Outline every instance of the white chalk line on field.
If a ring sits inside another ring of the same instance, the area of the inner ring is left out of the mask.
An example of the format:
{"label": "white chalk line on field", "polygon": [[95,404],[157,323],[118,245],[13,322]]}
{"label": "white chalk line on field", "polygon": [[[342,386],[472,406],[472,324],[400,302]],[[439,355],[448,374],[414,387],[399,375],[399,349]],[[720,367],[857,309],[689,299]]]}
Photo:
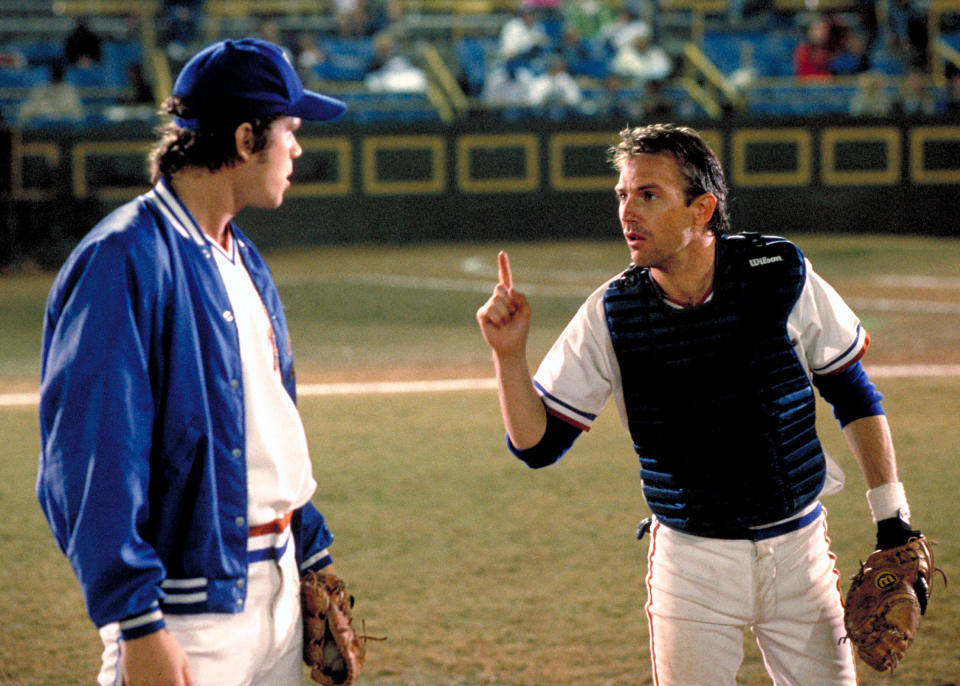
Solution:
{"label": "white chalk line on field", "polygon": [[929,314],[960,314],[960,302],[877,298],[865,298],[853,297],[847,299],[848,304],[855,309],[879,311],[884,312],[903,312]]}
{"label": "white chalk line on field", "polygon": [[[410,381],[385,381],[302,384],[297,387],[298,397],[318,397],[352,395],[375,395],[495,390],[497,386],[495,378],[465,378],[453,379]],[[960,377],[960,364],[927,365],[923,364],[906,364],[902,365],[889,365],[867,366],[867,372],[871,378],[905,378]],[[0,394],[0,407],[36,406],[39,401],[39,393],[24,392]]]}
{"label": "white chalk line on field", "polygon": [[960,277],[940,277],[919,275],[893,274],[874,277],[873,282],[883,286],[941,290],[960,289]]}
{"label": "white chalk line on field", "polygon": [[[425,277],[407,275],[371,274],[332,275],[309,281],[322,281],[395,288],[448,292],[466,292],[487,295],[492,291],[492,284],[468,279]],[[902,312],[951,315],[960,314],[960,302],[883,298],[847,298],[848,304],[857,309],[890,312]],[[526,283],[516,283],[516,289],[528,295],[541,296],[585,298],[590,293],[590,287],[579,287],[572,285],[550,285]],[[281,281],[282,286],[295,283],[301,280]]]}

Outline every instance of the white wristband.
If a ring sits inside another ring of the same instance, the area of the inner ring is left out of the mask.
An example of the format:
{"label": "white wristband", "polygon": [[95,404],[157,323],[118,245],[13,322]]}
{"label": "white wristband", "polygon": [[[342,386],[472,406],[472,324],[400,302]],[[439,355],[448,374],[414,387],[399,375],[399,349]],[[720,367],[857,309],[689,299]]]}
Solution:
{"label": "white wristband", "polygon": [[893,482],[884,484],[868,490],[866,494],[874,522],[893,517],[899,517],[909,523],[910,517],[910,512],[902,482]]}

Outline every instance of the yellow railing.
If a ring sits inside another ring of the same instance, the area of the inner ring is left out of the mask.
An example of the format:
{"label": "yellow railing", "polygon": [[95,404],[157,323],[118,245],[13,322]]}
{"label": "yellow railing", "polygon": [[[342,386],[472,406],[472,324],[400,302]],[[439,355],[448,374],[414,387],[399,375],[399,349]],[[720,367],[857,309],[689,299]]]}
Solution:
{"label": "yellow railing", "polygon": [[932,44],[933,50],[933,58],[935,65],[933,72],[933,79],[936,85],[942,87],[946,86],[945,67],[946,64],[951,64],[956,68],[960,69],[960,52],[954,48],[941,38],[939,38]]}
{"label": "yellow railing", "polygon": [[[683,45],[684,67],[684,77],[681,81],[691,96],[712,116],[716,118],[722,109],[721,100],[730,104],[736,109],[740,109],[745,105],[743,96],[703,52],[698,45],[693,42],[688,42]],[[718,95],[722,98],[716,98],[711,95],[711,87]],[[701,78],[707,85],[700,85]],[[713,104],[709,104],[712,99]]]}
{"label": "yellow railing", "polygon": [[55,15],[116,15],[139,14],[145,16],[152,16],[156,14],[160,4],[159,0],[56,0],[51,7]]}
{"label": "yellow railing", "polygon": [[439,87],[433,83],[428,83],[426,90],[426,95],[428,100],[442,121],[446,124],[452,124],[456,116],[451,103],[445,92]]}
{"label": "yellow railing", "polygon": [[420,49],[428,74],[432,81],[436,82],[441,92],[440,94],[449,102],[452,109],[456,114],[465,114],[470,107],[467,99],[451,70],[435,46],[427,42],[420,44]]}
{"label": "yellow railing", "polygon": [[960,12],[960,2],[956,0],[930,0],[928,10],[928,19],[927,23],[929,44],[932,50],[931,59],[932,74],[935,84],[942,87],[946,84],[945,71],[944,66],[948,61],[956,66],[960,66],[960,54],[940,37],[940,28],[941,18],[943,14]]}
{"label": "yellow railing", "polygon": [[334,8],[331,0],[206,0],[203,8],[206,15],[213,18],[224,17],[238,17],[269,14],[273,15],[322,14],[327,14],[332,12]]}
{"label": "yellow railing", "polygon": [[687,76],[680,78],[680,83],[692,100],[696,103],[713,119],[720,119],[722,116],[722,107],[715,97],[705,88],[698,83],[694,78]]}
{"label": "yellow railing", "polygon": [[696,13],[722,13],[727,11],[729,6],[729,0],[659,0],[658,6],[661,11],[690,11]]}
{"label": "yellow railing", "polygon": [[400,0],[400,8],[405,13],[429,13],[457,15],[462,14],[486,14],[494,12],[511,12],[519,5],[515,0]]}

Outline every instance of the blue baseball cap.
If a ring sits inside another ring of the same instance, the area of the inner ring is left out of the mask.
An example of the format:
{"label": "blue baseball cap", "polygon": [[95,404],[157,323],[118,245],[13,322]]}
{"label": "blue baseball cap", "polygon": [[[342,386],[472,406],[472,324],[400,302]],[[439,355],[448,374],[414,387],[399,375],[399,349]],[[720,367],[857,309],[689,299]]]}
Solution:
{"label": "blue baseball cap", "polygon": [[346,104],[338,99],[305,89],[297,73],[282,49],[273,43],[255,38],[219,41],[203,49],[188,61],[181,71],[172,90],[173,95],[180,96],[193,116],[189,119],[174,117],[177,126],[193,130],[213,125],[236,125],[256,119],[281,114],[313,121],[328,121],[339,117],[346,109]]}

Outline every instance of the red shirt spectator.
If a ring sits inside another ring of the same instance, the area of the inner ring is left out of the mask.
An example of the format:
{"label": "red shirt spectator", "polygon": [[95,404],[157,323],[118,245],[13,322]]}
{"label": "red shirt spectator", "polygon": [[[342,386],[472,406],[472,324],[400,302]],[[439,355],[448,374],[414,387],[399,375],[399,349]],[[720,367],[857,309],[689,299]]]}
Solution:
{"label": "red shirt spectator", "polygon": [[796,76],[802,79],[817,78],[829,78],[831,74],[829,66],[831,61],[838,53],[842,44],[846,30],[843,25],[828,17],[822,17],[813,22],[809,27],[807,40],[799,43],[794,53],[794,66]]}

